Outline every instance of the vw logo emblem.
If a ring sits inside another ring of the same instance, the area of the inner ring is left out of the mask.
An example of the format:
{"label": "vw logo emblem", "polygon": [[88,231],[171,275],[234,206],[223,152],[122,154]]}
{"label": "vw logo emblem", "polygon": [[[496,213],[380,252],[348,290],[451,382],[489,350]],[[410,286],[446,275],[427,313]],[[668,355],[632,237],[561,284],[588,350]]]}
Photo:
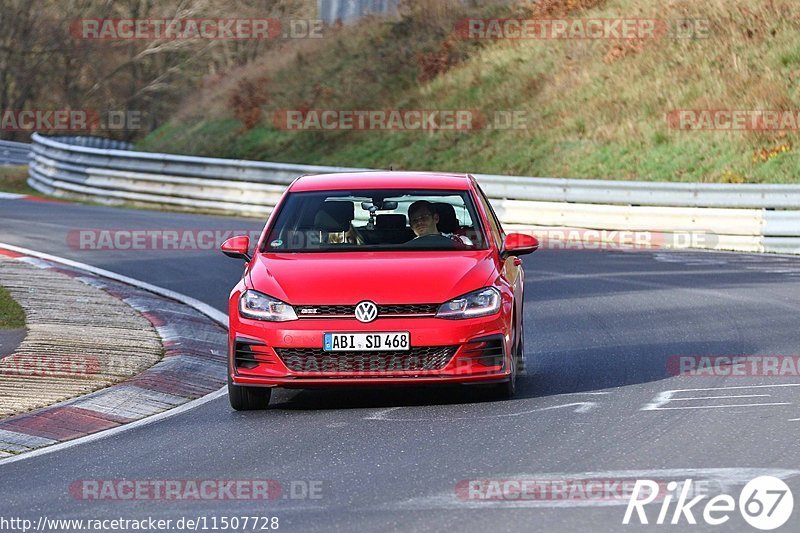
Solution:
{"label": "vw logo emblem", "polygon": [[363,301],[358,304],[355,308],[355,315],[358,320],[363,323],[367,323],[371,322],[377,318],[378,314],[378,308],[373,302],[369,301]]}

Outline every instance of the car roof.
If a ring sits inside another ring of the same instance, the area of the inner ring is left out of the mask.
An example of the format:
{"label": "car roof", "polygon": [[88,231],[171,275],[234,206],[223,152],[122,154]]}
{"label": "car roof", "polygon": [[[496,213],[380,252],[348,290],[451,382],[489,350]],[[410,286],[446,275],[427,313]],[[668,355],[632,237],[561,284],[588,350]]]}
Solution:
{"label": "car roof", "polygon": [[466,174],[427,172],[390,171],[368,171],[366,172],[336,173],[301,176],[290,187],[290,192],[301,192],[335,190],[362,189],[429,189],[452,190],[470,190],[470,177]]}

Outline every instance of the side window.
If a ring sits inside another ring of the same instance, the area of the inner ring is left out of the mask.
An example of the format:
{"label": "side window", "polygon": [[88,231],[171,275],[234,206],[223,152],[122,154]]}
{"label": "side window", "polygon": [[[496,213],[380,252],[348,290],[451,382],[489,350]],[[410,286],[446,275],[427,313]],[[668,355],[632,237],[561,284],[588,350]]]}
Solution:
{"label": "side window", "polygon": [[487,215],[493,240],[494,240],[498,249],[502,247],[505,235],[494,211],[489,201],[480,187],[476,183],[479,199]]}

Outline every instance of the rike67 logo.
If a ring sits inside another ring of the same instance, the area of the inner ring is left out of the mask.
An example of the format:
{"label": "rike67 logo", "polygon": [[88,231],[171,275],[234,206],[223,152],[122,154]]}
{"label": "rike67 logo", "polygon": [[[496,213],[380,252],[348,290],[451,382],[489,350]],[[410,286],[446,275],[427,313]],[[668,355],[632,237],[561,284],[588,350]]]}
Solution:
{"label": "rike67 logo", "polygon": [[[673,480],[666,485],[667,492],[663,495],[659,489],[659,484],[651,480],[637,480],[629,500],[623,520],[624,525],[630,524],[635,512],[639,524],[697,524],[695,513],[701,514],[705,523],[714,526],[722,525],[729,521],[737,506],[737,502],[734,497],[726,494],[720,494],[710,498],[704,505],[697,505],[708,496],[704,494],[688,499],[692,491],[692,480],[688,479],[681,484]],[[780,479],[770,476],[760,476],[748,482],[738,496],[738,510],[744,520],[751,526],[760,530],[773,530],[785,524],[791,516],[793,509],[793,496],[789,487]],[[650,522],[652,516],[648,517],[644,506],[659,499],[661,503],[655,522]],[[672,502],[675,501],[675,507],[671,510]]]}

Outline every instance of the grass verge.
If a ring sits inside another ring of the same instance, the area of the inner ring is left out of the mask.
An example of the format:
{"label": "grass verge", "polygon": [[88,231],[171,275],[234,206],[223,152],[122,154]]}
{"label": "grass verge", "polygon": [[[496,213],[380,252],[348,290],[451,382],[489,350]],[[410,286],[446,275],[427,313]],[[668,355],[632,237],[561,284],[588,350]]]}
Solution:
{"label": "grass verge", "polygon": [[28,166],[0,166],[0,191],[11,193],[41,196],[41,193],[33,189],[27,184],[28,170]]}
{"label": "grass verge", "polygon": [[25,326],[25,313],[21,306],[15,301],[11,297],[6,289],[0,286],[0,330],[7,329],[17,329]]}

